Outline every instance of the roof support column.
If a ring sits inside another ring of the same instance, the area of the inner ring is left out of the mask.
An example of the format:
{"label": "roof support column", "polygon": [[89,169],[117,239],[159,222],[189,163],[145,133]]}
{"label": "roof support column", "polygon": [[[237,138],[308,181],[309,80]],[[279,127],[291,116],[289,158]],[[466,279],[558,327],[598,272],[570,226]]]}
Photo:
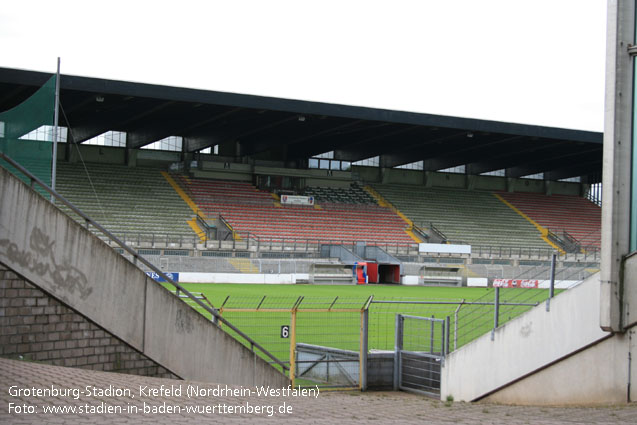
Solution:
{"label": "roof support column", "polygon": [[125,153],[125,162],[128,167],[136,167],[137,165],[137,158],[138,150],[127,147],[126,146]]}

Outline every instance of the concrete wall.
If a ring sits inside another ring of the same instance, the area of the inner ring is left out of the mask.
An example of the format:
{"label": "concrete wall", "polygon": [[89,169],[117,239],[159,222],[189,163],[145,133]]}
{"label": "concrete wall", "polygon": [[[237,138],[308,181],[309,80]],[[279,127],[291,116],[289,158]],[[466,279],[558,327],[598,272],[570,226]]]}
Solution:
{"label": "concrete wall", "polygon": [[470,277],[468,278],[467,279],[467,286],[472,287],[488,287],[488,278],[478,278]]}
{"label": "concrete wall", "polygon": [[482,399],[489,402],[516,404],[540,404],[551,405],[620,403],[635,399],[637,395],[633,386],[629,400],[628,383],[637,379],[637,368],[630,366],[630,357],[637,347],[634,327],[621,334],[611,334],[601,330],[597,313],[600,301],[599,274],[595,274],[580,285],[561,294],[552,300],[549,313],[544,303],[497,329],[492,342],[490,335],[486,335],[449,355],[443,369],[441,398],[452,394],[456,400],[471,401]]}
{"label": "concrete wall", "polygon": [[[455,400],[472,401],[480,398],[522,377],[533,373],[553,362],[571,355],[579,350],[604,338],[608,335],[600,329],[597,311],[599,304],[599,277],[597,273],[578,286],[560,294],[552,300],[549,313],[543,303],[497,329],[493,341],[488,334],[450,354],[445,363],[442,374],[441,398],[452,394]],[[525,399],[519,399],[518,403],[525,403]],[[545,395],[544,400],[551,399]]]}
{"label": "concrete wall", "polygon": [[[542,180],[520,179],[513,179],[495,176],[472,175],[445,173],[389,168],[353,166],[351,172],[333,171],[328,174],[328,170],[283,168],[280,162],[257,161],[254,165],[234,162],[235,157],[224,157],[213,155],[201,155],[198,167],[191,170],[195,177],[225,179],[252,182],[254,174],[293,176],[304,178],[306,186],[348,187],[353,180],[359,179],[369,182],[377,182],[455,188],[470,188],[476,190],[508,190],[526,192],[581,195],[581,184],[568,182],[546,182]],[[181,152],[173,152],[135,149],[128,152],[129,165],[151,166],[164,169],[173,163],[182,161]],[[89,145],[79,145],[83,161],[125,165],[127,153],[125,148]],[[76,147],[72,149],[61,149],[59,159],[73,162],[80,161]]]}
{"label": "concrete wall", "polygon": [[368,372],[367,375],[367,388],[370,390],[392,390],[394,383],[394,351],[373,351],[368,354],[367,361]]}
{"label": "concrete wall", "polygon": [[[241,273],[239,269],[231,264],[229,260],[240,257],[208,257],[172,256],[144,255],[145,258],[153,264],[160,266],[163,271],[176,272],[188,272],[209,273],[232,274]],[[253,269],[263,274],[308,274],[312,264],[334,262],[334,260],[321,258],[303,259],[268,259],[250,258],[249,264]],[[289,254],[283,251],[282,255]],[[130,256],[126,254],[127,259]]]}
{"label": "concrete wall", "polygon": [[59,149],[60,154],[59,158],[74,163],[82,160],[86,162],[96,162],[106,164],[112,164],[125,165],[126,149],[113,147],[92,145],[79,145],[79,148],[81,152],[81,158],[76,148],[78,145],[68,145],[64,144],[63,147],[68,149]]}
{"label": "concrete wall", "polygon": [[178,379],[178,377],[145,356],[105,330],[50,296],[0,264],[0,356],[17,357],[54,365],[166,378]]}
{"label": "concrete wall", "polygon": [[399,169],[382,169],[383,173],[382,182],[385,183],[406,184],[415,185],[422,185],[424,182],[424,175],[422,171],[415,170]]}
{"label": "concrete wall", "polygon": [[475,182],[473,188],[476,190],[507,190],[507,179],[503,177],[491,176],[472,176]]}
{"label": "concrete wall", "polygon": [[402,285],[414,286],[419,285],[419,280],[420,276],[418,275],[406,275],[402,276]]}
{"label": "concrete wall", "polygon": [[135,349],[185,379],[241,385],[266,384],[280,386],[288,384],[288,379],[231,337],[149,278],[144,273],[5,170],[0,170],[0,261],[14,271]]}
{"label": "concrete wall", "polygon": [[381,182],[382,178],[381,174],[381,170],[377,167],[357,166],[353,166],[351,167],[353,178],[355,177],[365,182]]}
{"label": "concrete wall", "polygon": [[437,173],[431,172],[427,174],[427,178],[426,185],[433,187],[460,188],[458,189],[466,188],[466,175],[462,174],[450,173]]}
{"label": "concrete wall", "polygon": [[633,313],[631,316],[631,306],[637,306],[637,252],[633,252],[633,253],[624,258],[623,277],[623,300],[624,307],[622,311],[623,314],[622,321],[623,326],[627,328],[637,325],[637,314]]}
{"label": "concrete wall", "polygon": [[222,162],[216,161],[202,161],[198,169],[192,171],[194,176],[200,178],[207,178],[226,179],[249,182],[253,182],[253,175],[257,174],[264,175],[298,177],[304,178],[306,186],[349,187],[352,181],[350,172],[338,171],[332,171],[316,169],[305,169],[283,168],[276,162],[259,161],[256,165],[235,163],[236,162]]}
{"label": "concrete wall", "polygon": [[[627,401],[629,369],[632,383],[637,382],[637,369],[634,365],[630,367],[628,353],[636,353],[637,347],[636,330],[631,330],[624,334],[618,334],[602,341],[577,354],[548,367],[485,398],[485,402],[509,404],[553,404],[557,405],[610,404]],[[632,384],[630,400],[637,401],[637,388]]]}
{"label": "concrete wall", "polygon": [[519,192],[548,193],[579,196],[581,192],[581,184],[571,182],[547,182],[543,180],[498,177],[500,176],[469,175],[453,173],[427,172],[420,170],[392,169],[373,167],[367,167],[353,166],[352,169],[362,181],[391,184],[414,185],[425,185],[429,187],[454,188],[495,191],[502,190],[509,190]]}
{"label": "concrete wall", "polygon": [[247,164],[241,164],[229,162],[228,163],[208,161],[204,161],[199,165],[201,169],[197,170],[193,169],[192,172],[194,177],[201,178],[208,178],[225,179],[249,182],[252,182],[252,167]]}

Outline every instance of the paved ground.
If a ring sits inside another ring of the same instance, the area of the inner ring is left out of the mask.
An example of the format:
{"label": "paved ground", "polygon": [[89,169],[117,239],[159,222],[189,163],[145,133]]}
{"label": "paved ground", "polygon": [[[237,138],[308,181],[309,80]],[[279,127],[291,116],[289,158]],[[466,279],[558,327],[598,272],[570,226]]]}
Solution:
{"label": "paved ground", "polygon": [[[175,424],[180,423],[277,423],[282,422],[312,424],[395,423],[445,424],[450,423],[530,424],[591,423],[600,424],[637,423],[637,404],[609,407],[581,408],[518,407],[454,402],[449,404],[402,392],[372,392],[366,393],[320,392],[318,398],[307,396],[278,396],[218,394],[214,391],[227,391],[229,387],[206,384],[66,368],[0,358],[0,423],[22,424],[45,423],[114,423],[118,424],[141,423]],[[50,408],[75,409],[75,413],[45,413]],[[199,388],[195,397],[189,398],[186,391]],[[230,410],[239,408],[253,410],[236,413]],[[34,409],[36,413],[20,413],[20,410]],[[165,411],[172,408],[182,410],[173,414]],[[109,389],[123,394],[113,395],[108,393]],[[185,410],[199,409],[200,413]],[[255,388],[243,388],[251,391]]]}

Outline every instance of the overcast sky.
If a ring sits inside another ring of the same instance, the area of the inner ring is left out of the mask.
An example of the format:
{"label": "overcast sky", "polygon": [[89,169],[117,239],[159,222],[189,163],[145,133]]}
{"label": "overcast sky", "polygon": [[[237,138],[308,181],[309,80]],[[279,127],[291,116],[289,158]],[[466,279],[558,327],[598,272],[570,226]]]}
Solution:
{"label": "overcast sky", "polygon": [[402,1],[294,0],[158,1],[66,1],[6,0],[0,8],[0,66],[54,72],[58,55],[62,59],[62,73],[168,85],[419,112],[598,131],[603,130],[606,0],[434,0]]}

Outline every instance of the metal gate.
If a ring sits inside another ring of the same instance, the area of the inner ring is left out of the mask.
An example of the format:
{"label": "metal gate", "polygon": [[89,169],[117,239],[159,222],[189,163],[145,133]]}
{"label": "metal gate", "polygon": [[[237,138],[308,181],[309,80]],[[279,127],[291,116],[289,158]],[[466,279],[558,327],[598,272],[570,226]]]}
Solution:
{"label": "metal gate", "polygon": [[448,351],[448,319],[440,319],[396,314],[396,330],[394,368],[394,388],[419,393],[436,397],[440,396],[440,389],[441,367],[444,361],[445,355]]}

